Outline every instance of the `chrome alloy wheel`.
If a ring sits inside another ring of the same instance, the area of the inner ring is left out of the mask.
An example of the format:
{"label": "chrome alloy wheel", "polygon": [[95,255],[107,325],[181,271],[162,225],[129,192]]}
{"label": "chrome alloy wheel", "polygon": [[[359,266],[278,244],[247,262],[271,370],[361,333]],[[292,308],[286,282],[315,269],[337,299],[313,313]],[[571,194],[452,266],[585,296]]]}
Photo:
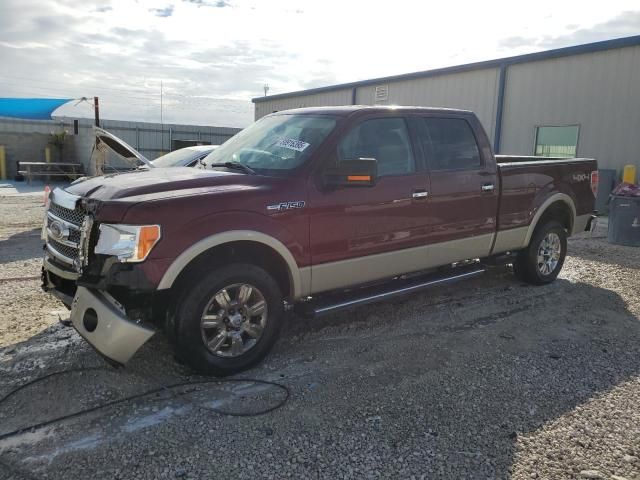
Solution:
{"label": "chrome alloy wheel", "polygon": [[558,234],[550,231],[543,239],[538,248],[537,263],[537,267],[540,273],[545,276],[551,274],[557,266],[561,256],[562,250],[562,246],[560,238]]}
{"label": "chrome alloy wheel", "polygon": [[267,321],[267,303],[260,290],[249,284],[240,283],[227,286],[218,291],[211,299],[204,310],[201,319],[201,332],[203,341],[210,352],[221,357],[236,357],[242,355],[255,346],[262,335]]}

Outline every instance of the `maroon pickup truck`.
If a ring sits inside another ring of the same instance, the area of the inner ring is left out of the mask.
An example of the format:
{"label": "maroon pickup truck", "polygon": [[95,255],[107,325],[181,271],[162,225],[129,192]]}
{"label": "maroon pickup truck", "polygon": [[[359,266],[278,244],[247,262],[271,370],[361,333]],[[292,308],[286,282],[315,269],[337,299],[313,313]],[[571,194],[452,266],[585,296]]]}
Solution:
{"label": "maroon pickup truck", "polygon": [[[77,331],[107,359],[122,365],[160,328],[168,334],[181,358],[198,371],[222,376],[240,371],[262,360],[274,343],[287,311],[314,316],[476,276],[489,264],[511,263],[519,279],[537,285],[554,281],[563,265],[569,235],[589,228],[594,206],[593,182],[597,177],[595,160],[494,156],[486,135],[475,114],[467,111],[428,108],[351,106],[300,109],[274,113],[248,127],[207,156],[197,168],[154,168],[87,179],[52,192],[43,230],[46,239],[43,274],[43,288],[59,297],[71,310],[71,320]],[[105,134],[100,139],[124,156],[128,147]]]}

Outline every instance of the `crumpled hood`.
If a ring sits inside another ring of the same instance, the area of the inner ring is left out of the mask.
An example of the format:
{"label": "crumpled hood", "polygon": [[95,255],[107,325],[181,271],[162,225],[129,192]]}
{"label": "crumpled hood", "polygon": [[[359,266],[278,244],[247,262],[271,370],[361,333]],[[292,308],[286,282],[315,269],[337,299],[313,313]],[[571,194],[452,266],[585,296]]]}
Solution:
{"label": "crumpled hood", "polygon": [[166,192],[178,192],[182,190],[201,188],[211,188],[234,185],[255,185],[255,177],[237,173],[218,170],[208,170],[185,167],[173,167],[171,168],[156,168],[145,170],[137,170],[129,173],[113,174],[91,178],[68,187],[64,190],[76,195],[97,200],[116,200],[145,195]]}

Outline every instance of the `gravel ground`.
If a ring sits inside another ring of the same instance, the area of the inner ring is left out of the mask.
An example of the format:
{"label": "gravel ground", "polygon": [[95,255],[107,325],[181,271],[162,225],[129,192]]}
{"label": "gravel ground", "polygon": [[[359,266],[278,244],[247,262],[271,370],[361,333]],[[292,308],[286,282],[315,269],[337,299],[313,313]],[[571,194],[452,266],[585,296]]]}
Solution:
{"label": "gravel ground", "polygon": [[167,384],[199,379],[174,360],[164,338],[156,335],[123,370],[111,370],[72,330],[57,323],[65,308],[39,290],[39,280],[15,278],[39,275],[41,197],[0,197],[0,396],[36,377],[67,369],[98,368],[55,376],[23,390],[0,405],[0,479],[296,478],[585,478],[640,479],[640,249],[608,245],[601,225],[592,237],[585,233],[570,240],[570,253],[561,276],[553,285],[535,288],[518,283],[507,268],[495,268],[480,279],[316,320],[291,319],[269,359],[240,378],[275,381],[289,388],[290,395],[283,407],[264,415],[243,417],[228,414],[257,414],[277,405],[285,398],[281,389],[247,380],[176,388],[2,439],[3,433]]}

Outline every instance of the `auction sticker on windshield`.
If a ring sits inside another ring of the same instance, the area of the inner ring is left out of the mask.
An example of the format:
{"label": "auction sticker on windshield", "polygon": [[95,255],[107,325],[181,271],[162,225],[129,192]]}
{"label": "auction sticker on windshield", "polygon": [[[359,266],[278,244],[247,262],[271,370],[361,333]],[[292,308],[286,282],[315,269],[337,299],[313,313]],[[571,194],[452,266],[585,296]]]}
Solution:
{"label": "auction sticker on windshield", "polygon": [[281,147],[293,150],[300,152],[304,151],[310,144],[303,141],[289,138],[285,137],[280,137],[275,146]]}

